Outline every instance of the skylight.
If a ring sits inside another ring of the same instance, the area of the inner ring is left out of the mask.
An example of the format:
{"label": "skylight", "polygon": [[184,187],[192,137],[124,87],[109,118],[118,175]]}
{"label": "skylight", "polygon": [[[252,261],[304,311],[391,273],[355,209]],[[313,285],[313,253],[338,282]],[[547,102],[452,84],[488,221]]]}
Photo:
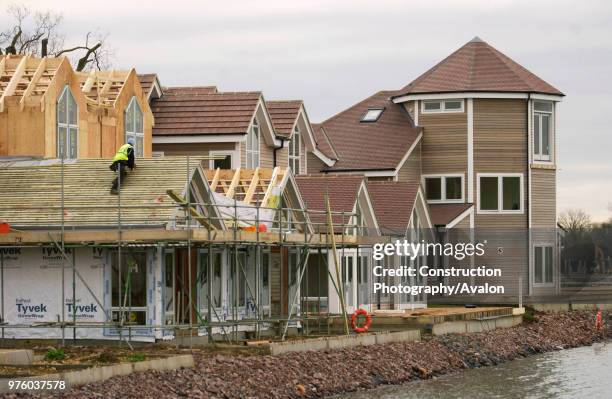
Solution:
{"label": "skylight", "polygon": [[380,117],[384,110],[384,108],[371,108],[367,110],[367,112],[361,117],[361,122],[376,122]]}

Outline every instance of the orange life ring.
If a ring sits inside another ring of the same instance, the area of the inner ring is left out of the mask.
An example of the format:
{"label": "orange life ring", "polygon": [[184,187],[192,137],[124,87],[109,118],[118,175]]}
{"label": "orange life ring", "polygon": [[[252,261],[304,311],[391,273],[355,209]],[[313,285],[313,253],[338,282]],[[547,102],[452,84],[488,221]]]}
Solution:
{"label": "orange life ring", "polygon": [[595,327],[597,331],[599,331],[603,330],[603,323],[601,310],[600,312],[599,310],[596,316],[596,320]]}
{"label": "orange life ring", "polygon": [[[351,320],[351,325],[355,332],[359,333],[363,333],[367,332],[370,327],[372,322],[372,318],[370,314],[364,309],[356,309],[352,315]],[[365,315],[366,318],[365,323],[363,326],[358,326],[357,323],[357,317],[360,315]]]}

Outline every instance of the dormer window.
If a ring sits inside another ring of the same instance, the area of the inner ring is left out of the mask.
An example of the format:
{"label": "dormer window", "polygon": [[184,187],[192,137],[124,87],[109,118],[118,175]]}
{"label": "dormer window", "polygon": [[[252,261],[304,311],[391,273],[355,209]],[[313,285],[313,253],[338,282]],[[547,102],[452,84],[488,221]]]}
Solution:
{"label": "dormer window", "polygon": [[362,122],[376,122],[381,116],[384,110],[384,108],[371,108],[366,111],[366,113],[362,116],[361,121]]}
{"label": "dormer window", "polygon": [[443,113],[464,112],[463,99],[447,99],[445,100],[427,100],[422,102],[422,113]]}

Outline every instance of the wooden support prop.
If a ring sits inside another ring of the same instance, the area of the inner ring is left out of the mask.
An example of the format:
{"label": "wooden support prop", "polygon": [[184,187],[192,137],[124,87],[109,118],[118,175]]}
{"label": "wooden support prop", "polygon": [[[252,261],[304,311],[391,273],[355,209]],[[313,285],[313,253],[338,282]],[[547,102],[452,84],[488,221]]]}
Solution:
{"label": "wooden support prop", "polygon": [[186,207],[190,213],[192,217],[202,224],[203,226],[211,229],[215,229],[215,227],[210,225],[207,218],[199,213],[193,206],[189,205],[185,199],[176,193],[172,190],[167,190],[167,195],[180,205]]}
{"label": "wooden support prop", "polygon": [[86,93],[90,92],[93,86],[96,81],[96,75],[95,70],[92,70],[88,75],[84,85],[83,84],[82,92]]}
{"label": "wooden support prop", "polygon": [[249,204],[251,203],[259,181],[259,167],[257,167],[254,172],[252,178],[251,182],[246,192],[245,196],[243,200],[245,203]]}
{"label": "wooden support prop", "polygon": [[238,184],[240,180],[240,175],[241,169],[237,168],[235,172],[230,185],[227,192],[226,192],[225,196],[230,199],[234,197],[236,187]]}
{"label": "wooden support prop", "polygon": [[217,168],[215,172],[214,176],[210,185],[210,187],[211,191],[215,191],[217,187],[219,182],[220,168]]}
{"label": "wooden support prop", "polygon": [[273,170],[268,187],[267,188],[262,201],[260,205],[260,207],[266,207],[268,203],[271,192],[274,185],[280,169],[279,167],[275,167]]}
{"label": "wooden support prop", "polygon": [[6,61],[8,58],[8,56],[6,56],[1,59],[0,60],[0,78],[4,73],[5,69]]}
{"label": "wooden support prop", "polygon": [[30,56],[28,55],[23,56],[16,69],[8,84],[0,98],[0,113],[4,111],[4,99],[9,96],[12,96],[24,73]]}
{"label": "wooden support prop", "polygon": [[107,94],[112,84],[112,79],[111,79],[114,75],[114,71],[113,69],[109,78],[110,79],[105,79],[106,80],[103,87],[102,88],[98,93],[98,97],[100,97]]}
{"label": "wooden support prop", "polygon": [[47,58],[42,58],[35,72],[26,89],[23,94],[19,104],[20,106],[20,110],[23,110],[27,100],[31,95],[35,88],[40,78],[44,72],[46,68],[47,62]]}
{"label": "wooden support prop", "polygon": [[346,310],[346,306],[344,298],[344,293],[343,284],[341,278],[340,268],[337,251],[336,243],[330,204],[329,197],[326,193],[325,197],[327,218],[328,232],[331,239],[331,249],[334,261],[337,282],[338,294],[340,301],[342,313],[344,321],[344,331],[346,335],[349,335],[348,318]]}

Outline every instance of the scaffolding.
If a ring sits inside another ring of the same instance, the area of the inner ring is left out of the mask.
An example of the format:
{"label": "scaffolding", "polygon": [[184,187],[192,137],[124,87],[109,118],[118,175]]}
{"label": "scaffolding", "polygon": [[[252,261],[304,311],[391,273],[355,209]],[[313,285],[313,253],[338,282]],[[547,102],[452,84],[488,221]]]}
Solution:
{"label": "scaffolding", "polygon": [[[242,207],[253,211],[253,206],[241,203],[234,197],[231,205],[206,202],[192,196],[192,168],[202,163],[202,156],[195,162],[186,156],[185,197],[170,190],[166,193],[175,203],[130,205],[122,204],[121,179],[115,204],[69,205],[65,204],[65,160],[61,159],[60,188],[61,200],[59,206],[48,205],[45,211],[57,212],[59,223],[43,227],[36,222],[19,224],[0,236],[1,331],[4,339],[6,329],[59,329],[62,344],[66,344],[68,328],[72,331],[72,339],[76,342],[79,329],[97,329],[112,332],[119,345],[126,344],[131,347],[135,332],[148,331],[153,338],[170,332],[175,339],[188,333],[192,345],[194,335],[207,335],[210,343],[220,338],[230,343],[241,339],[245,327],[251,337],[259,338],[265,330],[274,330],[284,341],[291,326],[302,334],[330,334],[330,318],[344,317],[344,333],[348,333],[344,296],[336,251],[380,242],[381,238],[348,233],[360,231],[352,224],[353,214],[331,211],[328,198],[326,210],[310,210],[305,207],[283,206],[283,201],[268,207],[255,204],[255,214],[252,218],[241,216]],[[51,245],[61,255],[61,313],[57,319],[31,323],[7,323],[5,315],[5,251],[11,248],[30,248]],[[164,309],[160,314],[145,316],[146,322],[138,320],[136,308],[143,304],[132,304],[132,275],[139,266],[125,262],[132,251],[151,249],[161,256],[159,273],[167,273],[164,255],[173,252],[172,289],[173,314],[170,322],[165,315],[167,295],[161,290],[161,299]],[[98,296],[77,266],[75,250],[83,247],[104,248],[116,255],[117,285],[114,284],[111,270],[110,302]],[[317,273],[324,269],[342,304],[342,315],[332,314],[324,304],[319,276],[315,309],[309,309],[310,297],[303,303],[304,296],[301,292],[304,280],[308,292],[309,258],[313,252],[316,256]],[[67,225],[65,216],[71,212],[94,212],[113,208],[117,211],[116,224],[95,228],[75,228],[74,223]],[[222,294],[229,307],[223,315],[213,301],[214,256],[217,252],[225,255],[228,262],[221,261],[221,269],[226,265],[226,290]],[[83,286],[103,312],[105,321],[95,322],[79,320],[77,313],[77,284]],[[134,206],[179,209],[169,218],[137,220],[122,213]],[[272,307],[271,253],[278,257],[278,294]],[[263,303],[262,289],[264,268],[267,272],[268,307]],[[179,278],[177,270],[177,251],[187,255]],[[38,207],[19,206],[19,211],[34,214],[42,210]],[[334,256],[336,275],[332,275],[328,264],[329,252]],[[197,262],[194,270],[194,253],[198,259],[204,253],[208,261]],[[71,277],[69,292],[65,288],[67,275]],[[263,255],[267,253],[267,264],[262,264]],[[266,219],[261,213],[275,216]],[[205,311],[198,305],[205,302]],[[71,311],[66,315],[67,302]],[[228,227],[220,229],[213,227],[220,225]],[[226,214],[229,207],[234,215]]]}

